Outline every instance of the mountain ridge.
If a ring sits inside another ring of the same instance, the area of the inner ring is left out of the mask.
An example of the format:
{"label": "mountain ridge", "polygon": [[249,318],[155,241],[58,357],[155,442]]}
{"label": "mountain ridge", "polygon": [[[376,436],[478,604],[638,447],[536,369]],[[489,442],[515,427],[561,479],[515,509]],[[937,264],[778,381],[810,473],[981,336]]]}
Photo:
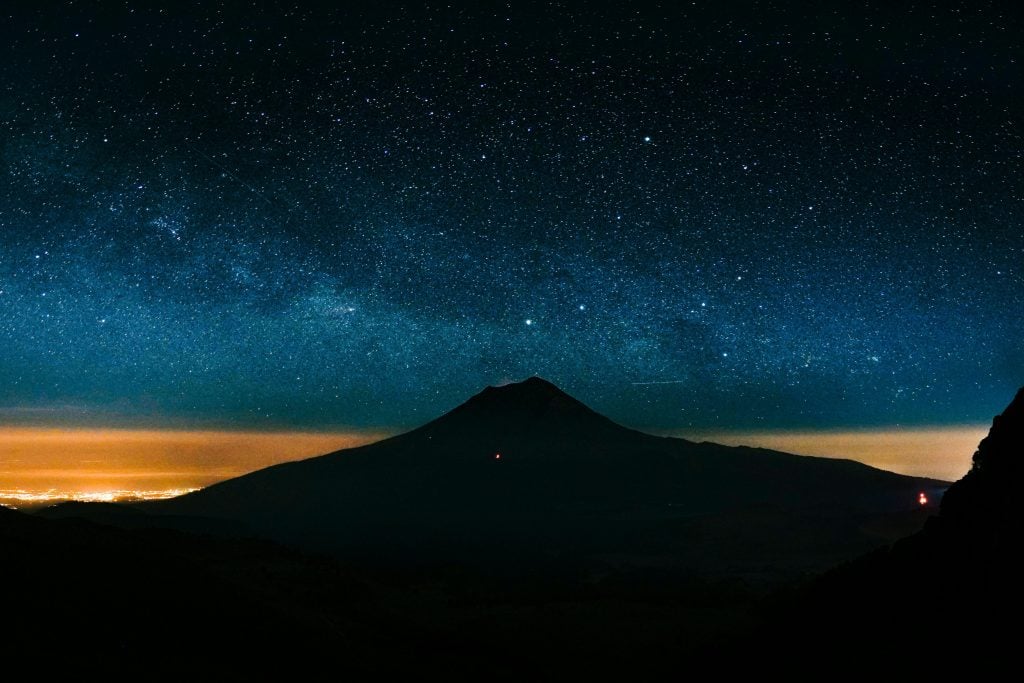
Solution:
{"label": "mountain ridge", "polygon": [[[672,564],[758,563],[753,548],[765,546],[760,531],[778,538],[786,534],[784,524],[767,524],[763,509],[782,510],[796,528],[811,527],[821,540],[808,546],[804,555],[816,557],[815,566],[866,551],[879,542],[860,530],[871,515],[920,514],[916,496],[924,489],[936,501],[946,483],[891,473],[854,462],[703,443],[647,434],[621,426],[539,377],[483,391],[421,427],[375,443],[275,466],[220,483],[176,499],[146,504],[143,509],[165,514],[240,520],[256,533],[299,546],[343,554],[354,551],[419,559],[482,556],[574,555],[584,557],[655,555]],[[702,552],[699,544],[712,542],[700,528],[705,518],[711,526],[726,524],[737,540],[727,553]],[[751,550],[741,548],[740,538],[750,541]],[[802,549],[793,548],[795,566]]]}

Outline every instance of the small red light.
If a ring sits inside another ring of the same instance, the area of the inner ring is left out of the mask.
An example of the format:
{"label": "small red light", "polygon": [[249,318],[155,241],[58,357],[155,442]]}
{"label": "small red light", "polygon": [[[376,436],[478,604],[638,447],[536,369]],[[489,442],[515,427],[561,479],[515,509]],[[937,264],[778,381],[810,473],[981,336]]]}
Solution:
{"label": "small red light", "polygon": [[501,455],[500,453],[496,453],[494,457],[496,461],[497,460],[500,460],[502,456]]}
{"label": "small red light", "polygon": [[927,495],[923,492],[921,492],[918,497],[918,501],[920,505],[925,505],[928,503],[928,499]]}

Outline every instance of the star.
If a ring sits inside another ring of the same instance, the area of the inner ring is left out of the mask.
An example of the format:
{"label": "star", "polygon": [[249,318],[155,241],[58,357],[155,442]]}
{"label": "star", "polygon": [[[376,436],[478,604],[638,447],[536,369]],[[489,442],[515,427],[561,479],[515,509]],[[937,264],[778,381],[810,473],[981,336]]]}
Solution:
{"label": "star", "polygon": [[[6,174],[0,188],[0,378],[6,379],[5,405],[115,407],[119,420],[179,424],[205,420],[261,429],[268,414],[288,429],[411,424],[409,416],[440,413],[477,387],[538,372],[588,401],[641,377],[654,383],[606,404],[615,420],[673,430],[682,409],[691,424],[739,429],[756,424],[781,428],[984,420],[1024,378],[1019,340],[1024,337],[1024,231],[1012,125],[1024,116],[1024,73],[1009,69],[1019,48],[993,24],[977,23],[966,41],[961,18],[943,15],[921,24],[914,40],[893,42],[886,12],[839,10],[837,21],[857,19],[858,30],[822,52],[814,19],[784,7],[770,26],[752,13],[725,24],[704,10],[613,8],[597,17],[567,4],[548,4],[529,29],[476,9],[423,16],[399,32],[392,18],[331,9],[266,10],[259,22],[290,38],[261,41],[205,5],[176,14],[171,61],[142,13],[110,14],[79,6],[62,26],[24,12],[5,74],[19,102],[3,117]],[[934,77],[930,54],[963,55],[973,66]],[[657,20],[657,49],[627,49],[620,36],[647,36]],[[127,64],[114,92],[102,86],[109,64]],[[879,44],[901,68],[878,78]],[[543,58],[535,48],[557,40],[563,49]]]}

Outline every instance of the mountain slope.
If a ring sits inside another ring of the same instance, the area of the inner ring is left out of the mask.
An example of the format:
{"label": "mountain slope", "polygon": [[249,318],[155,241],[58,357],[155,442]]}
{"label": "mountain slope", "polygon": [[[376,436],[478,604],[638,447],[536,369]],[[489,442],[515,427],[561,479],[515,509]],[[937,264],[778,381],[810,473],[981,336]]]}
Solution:
{"label": "mountain slope", "polygon": [[[163,513],[242,520],[256,532],[289,542],[331,551],[416,556],[488,555],[524,557],[528,555],[653,556],[672,562],[734,562],[738,553],[759,562],[793,562],[770,555],[773,547],[791,545],[793,556],[814,557],[814,564],[851,556],[877,543],[859,530],[866,518],[883,513],[915,513],[917,492],[925,489],[937,500],[944,483],[892,474],[850,461],[804,457],[757,449],[735,448],[653,436],[619,426],[538,377],[520,383],[486,389],[455,409],[418,429],[374,444],[268,468],[176,499],[152,504],[147,509]],[[808,543],[794,541],[803,531],[811,534]]]}

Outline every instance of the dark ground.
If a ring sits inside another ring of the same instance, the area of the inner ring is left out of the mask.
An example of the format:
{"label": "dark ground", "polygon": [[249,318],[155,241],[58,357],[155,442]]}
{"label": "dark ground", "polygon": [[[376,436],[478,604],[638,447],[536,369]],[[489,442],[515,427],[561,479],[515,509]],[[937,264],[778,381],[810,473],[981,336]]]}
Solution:
{"label": "dark ground", "polygon": [[684,658],[709,644],[736,637],[758,622],[754,606],[760,593],[736,580],[708,581],[674,572],[651,571],[590,575],[569,563],[555,562],[528,575],[496,577],[458,567],[437,566],[412,571],[353,566],[284,549],[272,543],[196,536],[170,530],[113,528],[78,519],[51,520],[0,509],[0,583],[4,588],[4,633],[0,650],[7,667],[74,673],[189,675],[291,675],[316,668],[358,679],[397,676],[548,680],[584,674],[598,678],[641,674],[647,679],[669,676]]}
{"label": "dark ground", "polygon": [[[66,506],[33,516],[0,508],[0,587],[4,612],[0,653],[6,671],[43,675],[102,675],[112,678],[311,678],[493,680],[671,680],[713,670],[718,676],[785,675],[790,679],[944,677],[956,673],[984,680],[1016,667],[1022,599],[1020,547],[1022,524],[1015,491],[1024,463],[1024,389],[980,444],[971,473],[948,490],[940,511],[917,533],[815,578],[806,574],[738,575],[654,562],[567,554],[531,557],[516,566],[459,563],[403,564],[314,556],[266,541],[196,534],[150,527],[145,513],[105,506]],[[708,518],[701,526],[727,548],[731,530],[751,522],[741,514]],[[889,520],[872,528],[898,529],[914,520]],[[121,525],[117,527],[79,519],[83,514]],[[771,511],[757,510],[757,516],[771,526]]]}

